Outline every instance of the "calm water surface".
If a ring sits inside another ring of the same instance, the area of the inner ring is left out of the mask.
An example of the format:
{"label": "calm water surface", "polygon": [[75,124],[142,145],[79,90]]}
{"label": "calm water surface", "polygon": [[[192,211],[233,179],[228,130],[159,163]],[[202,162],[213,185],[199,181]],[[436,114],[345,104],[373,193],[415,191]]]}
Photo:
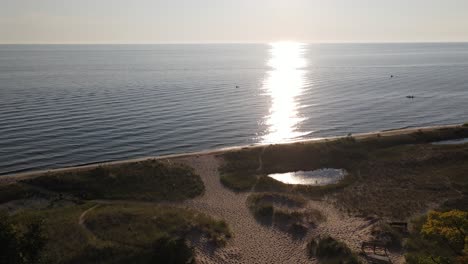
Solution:
{"label": "calm water surface", "polygon": [[[269,45],[70,45],[0,45],[0,174],[105,161],[184,152],[246,144],[273,143],[403,127],[458,123],[468,121],[468,44],[342,44],[310,45],[294,43],[276,43]],[[415,99],[407,99],[406,95],[414,95]]]}

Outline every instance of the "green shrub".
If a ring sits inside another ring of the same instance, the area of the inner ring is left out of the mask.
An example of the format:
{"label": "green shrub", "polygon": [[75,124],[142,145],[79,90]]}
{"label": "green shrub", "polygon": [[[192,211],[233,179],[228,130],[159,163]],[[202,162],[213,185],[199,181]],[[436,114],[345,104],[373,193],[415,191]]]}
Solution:
{"label": "green shrub", "polygon": [[178,264],[190,264],[195,263],[194,254],[193,249],[186,244],[185,239],[181,238],[173,238],[166,236],[164,236],[155,241],[153,248],[153,255],[151,261],[153,263]]}
{"label": "green shrub", "polygon": [[0,204],[15,200],[25,199],[32,198],[38,198],[42,197],[46,198],[49,196],[45,194],[28,186],[17,183],[11,183],[13,184],[1,185],[0,186]]}
{"label": "green shrub", "polygon": [[43,263],[43,250],[46,243],[46,238],[44,234],[42,221],[37,219],[27,224],[25,229],[21,230],[15,227],[7,215],[3,214],[0,214],[0,263],[17,264],[34,264]]}
{"label": "green shrub", "polygon": [[240,174],[234,173],[228,173],[224,174],[221,174],[220,180],[222,184],[226,187],[236,191],[246,191],[251,189],[255,184],[257,180],[256,176],[246,173],[247,174],[238,173]]}
{"label": "green shrub", "polygon": [[254,214],[255,216],[264,218],[271,219],[273,216],[275,210],[272,204],[260,204],[262,205],[258,205],[254,210]]}
{"label": "green shrub", "polygon": [[308,253],[310,257],[317,257],[321,263],[327,263],[333,264],[337,263],[350,264],[355,264],[359,263],[357,258],[348,247],[343,243],[338,241],[328,236],[327,237],[321,238],[317,240],[313,239],[307,244]]}

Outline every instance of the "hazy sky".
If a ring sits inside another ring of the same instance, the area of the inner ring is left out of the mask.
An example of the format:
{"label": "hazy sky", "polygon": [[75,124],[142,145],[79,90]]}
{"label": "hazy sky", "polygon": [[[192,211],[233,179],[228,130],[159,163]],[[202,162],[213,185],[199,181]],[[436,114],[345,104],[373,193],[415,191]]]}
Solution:
{"label": "hazy sky", "polygon": [[245,42],[267,42],[285,40],[291,40],[307,42],[361,42],[468,41],[468,0],[163,0],[0,0],[0,43],[126,43]]}

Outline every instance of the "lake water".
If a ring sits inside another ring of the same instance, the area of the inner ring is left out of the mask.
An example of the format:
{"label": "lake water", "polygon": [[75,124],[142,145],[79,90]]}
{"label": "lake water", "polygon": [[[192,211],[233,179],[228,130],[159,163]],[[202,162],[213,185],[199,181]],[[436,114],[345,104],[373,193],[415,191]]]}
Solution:
{"label": "lake water", "polygon": [[342,169],[323,168],[318,170],[308,171],[301,171],[282,173],[269,174],[268,176],[278,181],[282,182],[286,184],[301,185],[307,185],[320,186],[332,184],[337,183],[345,177],[346,171]]}
{"label": "lake water", "polygon": [[0,174],[52,168],[97,162],[185,152],[239,145],[282,142],[404,127],[459,123],[468,121],[468,44],[320,44],[276,43],[277,44],[192,45],[0,45]]}

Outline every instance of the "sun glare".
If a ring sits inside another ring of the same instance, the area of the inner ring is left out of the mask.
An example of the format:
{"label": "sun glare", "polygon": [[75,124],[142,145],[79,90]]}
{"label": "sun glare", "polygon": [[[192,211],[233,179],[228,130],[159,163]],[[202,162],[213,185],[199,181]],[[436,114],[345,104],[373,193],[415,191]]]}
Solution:
{"label": "sun glare", "polygon": [[297,131],[298,124],[305,120],[299,114],[300,106],[296,99],[303,93],[305,80],[305,73],[306,59],[304,58],[305,46],[304,44],[292,42],[281,42],[270,44],[270,59],[267,65],[271,67],[263,84],[263,88],[265,92],[271,99],[271,105],[269,113],[265,121],[268,127],[268,131],[262,139],[262,143],[275,143],[292,141],[296,138],[308,133],[302,133]]}

